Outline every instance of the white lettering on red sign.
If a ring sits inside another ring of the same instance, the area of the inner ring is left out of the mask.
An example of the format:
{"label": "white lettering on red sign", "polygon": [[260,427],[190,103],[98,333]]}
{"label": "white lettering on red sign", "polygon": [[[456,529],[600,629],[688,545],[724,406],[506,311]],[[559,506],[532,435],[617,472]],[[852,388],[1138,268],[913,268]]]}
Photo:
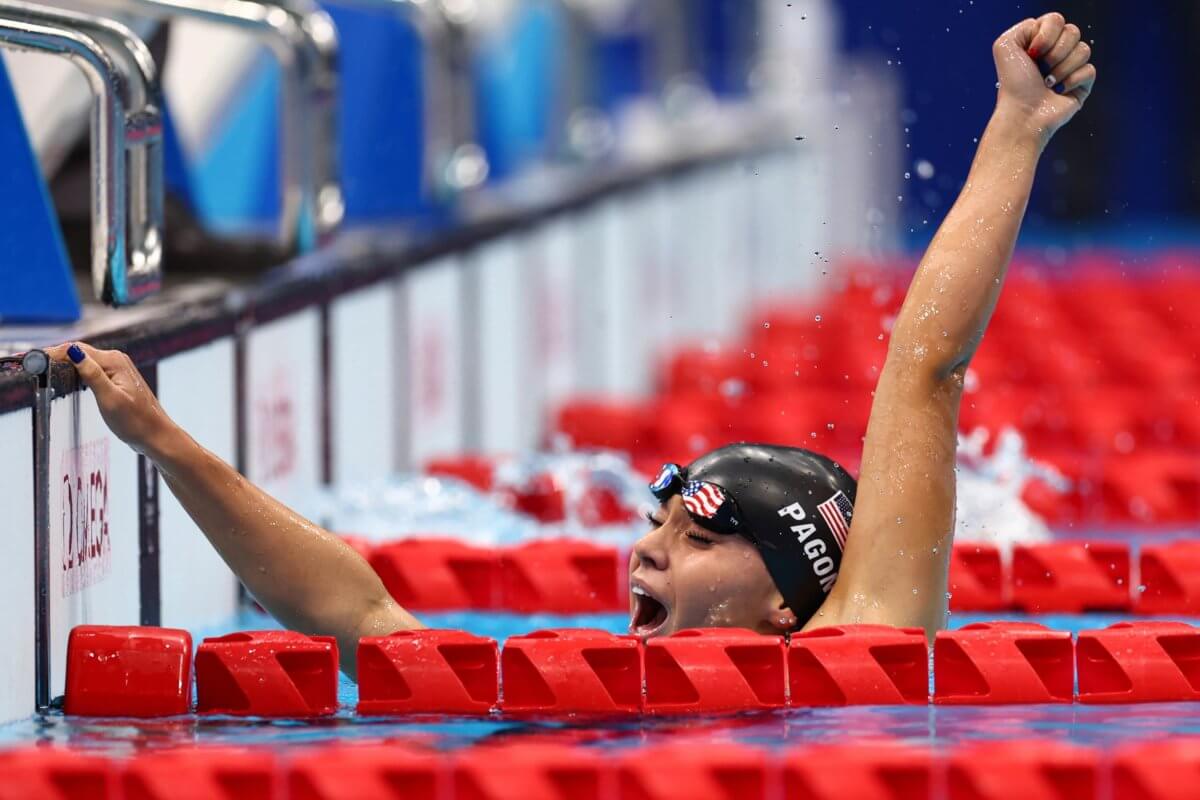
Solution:
{"label": "white lettering on red sign", "polygon": [[69,597],[103,580],[111,573],[112,549],[109,528],[109,441],[105,438],[86,443],[63,453],[61,468],[62,597]]}

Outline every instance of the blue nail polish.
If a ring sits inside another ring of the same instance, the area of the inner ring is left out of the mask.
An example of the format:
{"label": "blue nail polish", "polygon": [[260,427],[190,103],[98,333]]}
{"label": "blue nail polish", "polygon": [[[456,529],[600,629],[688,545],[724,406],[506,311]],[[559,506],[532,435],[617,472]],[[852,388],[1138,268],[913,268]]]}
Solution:
{"label": "blue nail polish", "polygon": [[77,344],[71,344],[67,350],[68,357],[70,358],[73,363],[77,364],[83,361],[85,357],[85,354]]}

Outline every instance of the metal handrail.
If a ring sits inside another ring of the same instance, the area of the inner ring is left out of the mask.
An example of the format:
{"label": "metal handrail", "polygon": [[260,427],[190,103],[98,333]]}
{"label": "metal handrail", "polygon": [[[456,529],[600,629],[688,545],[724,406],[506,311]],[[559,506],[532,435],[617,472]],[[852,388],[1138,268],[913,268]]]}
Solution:
{"label": "metal handrail", "polygon": [[344,215],[344,202],[340,182],[336,138],[338,77],[337,66],[338,38],[330,16],[311,3],[302,9],[248,0],[65,0],[75,6],[109,10],[162,20],[183,17],[248,31],[269,49],[283,71],[280,109],[281,163],[281,216],[278,233],[280,245],[307,251],[339,225]]}
{"label": "metal handrail", "polygon": [[134,33],[120,23],[84,14],[10,0],[0,0],[0,48],[48,53],[67,58],[83,72],[93,95],[90,142],[92,179],[92,280],[96,297],[117,306],[133,303],[156,291],[161,284],[163,205],[163,169],[159,91],[155,64],[145,44]]}

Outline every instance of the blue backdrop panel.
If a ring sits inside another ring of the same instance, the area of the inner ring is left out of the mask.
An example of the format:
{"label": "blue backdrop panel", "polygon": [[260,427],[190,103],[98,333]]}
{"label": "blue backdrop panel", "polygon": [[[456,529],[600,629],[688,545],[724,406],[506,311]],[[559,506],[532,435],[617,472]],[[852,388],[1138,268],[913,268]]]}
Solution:
{"label": "blue backdrop panel", "polygon": [[[340,104],[338,126],[340,168],[347,223],[380,221],[417,215],[430,210],[422,172],[424,153],[423,41],[408,19],[395,11],[326,5],[339,33]],[[216,230],[245,232],[270,228],[278,218],[280,167],[278,136],[278,98],[280,74],[277,64],[264,54],[249,71],[243,90],[232,99],[230,112],[219,127],[217,136],[198,161],[193,176],[198,204],[205,222]]]}
{"label": "blue backdrop panel", "polygon": [[263,52],[248,71],[242,90],[231,98],[227,115],[218,124],[213,141],[198,158],[192,172],[192,183],[199,212],[207,227],[223,233],[266,233],[271,231],[279,217],[280,203],[280,153],[278,143],[278,97],[280,73],[276,62]]}
{"label": "blue backdrop panel", "polygon": [[0,62],[0,153],[4,153],[0,179],[0,275],[0,323],[60,323],[77,321],[80,316],[80,306],[59,223],[21,116],[7,73]]}
{"label": "blue backdrop panel", "polygon": [[424,144],[423,42],[411,23],[399,14],[382,9],[325,5],[337,26],[340,38],[341,104],[340,128],[342,181],[348,222],[372,222],[422,213],[426,208],[423,174]]}
{"label": "blue backdrop panel", "polygon": [[552,135],[551,126],[556,111],[555,102],[560,95],[557,79],[566,25],[560,10],[550,3],[535,0],[519,5],[507,28],[495,32],[480,46],[474,66],[479,140],[488,157],[492,177],[503,178],[514,173],[523,163],[546,153]]}

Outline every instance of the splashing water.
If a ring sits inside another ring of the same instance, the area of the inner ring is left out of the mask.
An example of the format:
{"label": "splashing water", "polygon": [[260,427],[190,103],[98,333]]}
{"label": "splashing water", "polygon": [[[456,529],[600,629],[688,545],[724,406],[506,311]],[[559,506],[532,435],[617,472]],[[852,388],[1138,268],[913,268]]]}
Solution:
{"label": "splashing water", "polygon": [[1024,439],[1016,429],[1005,428],[996,436],[994,452],[989,457],[983,452],[991,436],[985,429],[978,428],[965,436],[959,435],[956,523],[955,540],[960,541],[978,541],[998,545],[1006,556],[1015,542],[1045,541],[1051,539],[1051,532],[1043,520],[1025,504],[1021,497],[1024,488],[1031,480],[1040,480],[1056,491],[1065,492],[1071,487],[1071,482],[1053,467],[1030,458],[1026,452]]}

